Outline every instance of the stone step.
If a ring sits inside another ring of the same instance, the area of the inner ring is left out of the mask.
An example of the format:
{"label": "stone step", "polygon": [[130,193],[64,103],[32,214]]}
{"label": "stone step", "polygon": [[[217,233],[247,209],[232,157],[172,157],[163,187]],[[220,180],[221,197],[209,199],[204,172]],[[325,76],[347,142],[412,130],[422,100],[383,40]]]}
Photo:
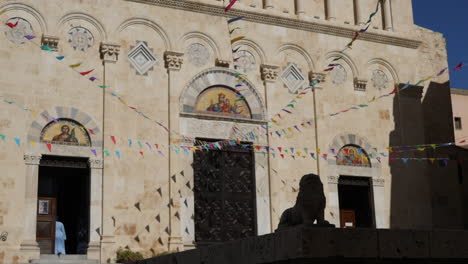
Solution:
{"label": "stone step", "polygon": [[56,255],[41,255],[41,259],[32,260],[31,263],[34,264],[99,264],[97,260],[88,260],[86,255],[61,255],[60,257]]}

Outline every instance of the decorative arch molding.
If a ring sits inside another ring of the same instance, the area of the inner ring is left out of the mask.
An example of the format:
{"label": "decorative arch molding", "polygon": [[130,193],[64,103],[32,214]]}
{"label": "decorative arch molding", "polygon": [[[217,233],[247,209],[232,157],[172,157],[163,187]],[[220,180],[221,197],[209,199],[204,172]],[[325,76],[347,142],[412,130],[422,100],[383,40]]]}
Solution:
{"label": "decorative arch molding", "polygon": [[191,32],[187,33],[181,37],[181,41],[179,41],[180,45],[182,45],[178,47],[178,50],[184,51],[186,47],[185,46],[187,41],[191,39],[199,39],[203,41],[208,44],[211,48],[215,57],[216,58],[220,58],[220,51],[218,43],[211,37],[208,35],[204,33],[197,31],[193,31],[195,32]]}
{"label": "decorative arch molding", "polygon": [[[236,76],[237,72],[226,68],[214,67],[201,72],[194,77],[184,89],[180,97],[180,113],[194,113],[198,95],[207,88],[215,86],[224,86],[232,88],[240,82],[236,82],[237,77]],[[244,86],[249,89],[243,89],[239,92],[246,100],[250,108],[253,120],[264,120],[266,116],[265,108],[262,99],[251,82],[245,79],[241,81]]]}
{"label": "decorative arch molding", "polygon": [[66,23],[72,20],[82,20],[87,22],[94,26],[99,34],[99,39],[103,40],[107,40],[107,32],[104,27],[102,23],[100,22],[95,18],[90,15],[80,12],[73,12],[65,15],[58,21],[58,28],[59,28],[63,27]]}
{"label": "decorative arch molding", "polygon": [[[329,149],[333,149],[337,152],[342,148],[345,146],[349,145],[353,145],[361,147],[367,154],[371,154],[371,152],[373,156],[377,156],[377,154],[372,148],[372,146],[367,139],[361,136],[355,134],[349,133],[343,133],[338,135],[334,138],[329,146]],[[331,165],[336,165],[336,159],[329,159],[329,164],[334,163]],[[372,167],[375,167],[375,160],[373,163],[373,159],[369,159],[369,163],[370,162]]]}
{"label": "decorative arch molding", "polygon": [[149,19],[145,18],[131,18],[126,20],[121,24],[117,27],[117,32],[119,33],[126,29],[128,27],[134,25],[140,25],[148,27],[153,30],[160,36],[164,43],[164,49],[167,50],[173,50],[173,48],[172,44],[168,35],[160,25],[153,21]]}
{"label": "decorative arch molding", "polygon": [[280,53],[288,50],[292,50],[297,52],[298,53],[304,58],[308,65],[308,69],[309,73],[310,71],[314,72],[315,68],[315,66],[311,57],[309,53],[303,48],[295,44],[289,43],[283,45],[277,50],[276,54],[280,54]]}
{"label": "decorative arch molding", "polygon": [[258,57],[259,57],[260,61],[259,65],[265,64],[269,64],[267,61],[266,53],[264,51],[257,43],[252,40],[248,39],[243,39],[243,40],[236,42],[236,43],[233,48],[235,49],[237,47],[241,46],[245,46],[250,48],[257,53]]}
{"label": "decorative arch molding", "polygon": [[58,106],[54,108],[42,112],[37,119],[33,121],[29,129],[27,139],[28,137],[28,141],[34,140],[36,142],[40,142],[41,134],[42,131],[51,121],[55,121],[51,118],[60,119],[66,119],[73,120],[85,127],[89,131],[90,128],[95,134],[89,133],[90,140],[93,147],[102,148],[102,138],[100,129],[92,117],[86,113],[72,107],[64,107]]}
{"label": "decorative arch molding", "polygon": [[351,57],[346,54],[339,51],[331,51],[325,55],[325,61],[329,60],[330,58],[339,57],[343,57],[342,60],[344,60],[346,63],[350,68],[353,74],[353,79],[356,77],[361,76],[358,74],[360,74],[359,70],[354,61]]}
{"label": "decorative arch molding", "polygon": [[22,11],[27,13],[36,19],[36,20],[40,27],[41,32],[43,33],[48,32],[48,27],[45,19],[43,15],[37,10],[33,7],[32,6],[21,3],[7,3],[0,6],[0,11]]}
{"label": "decorative arch molding", "polygon": [[401,83],[399,82],[399,78],[396,69],[387,61],[381,58],[375,58],[368,61],[367,65],[370,66],[374,64],[377,64],[382,66],[386,68],[390,73],[391,74],[395,84]]}

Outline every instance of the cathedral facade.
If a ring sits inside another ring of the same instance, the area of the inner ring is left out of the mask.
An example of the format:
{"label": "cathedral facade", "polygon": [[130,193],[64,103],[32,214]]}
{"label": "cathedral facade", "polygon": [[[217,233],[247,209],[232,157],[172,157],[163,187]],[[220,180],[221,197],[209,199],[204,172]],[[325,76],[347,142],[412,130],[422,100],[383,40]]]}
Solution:
{"label": "cathedral facade", "polygon": [[[431,84],[449,93],[448,75],[441,75],[399,93],[391,93],[409,82],[414,83],[447,67],[447,55],[443,35],[414,25],[411,0],[240,0],[226,13],[226,2],[218,0],[95,0],[86,1],[19,0],[0,2],[4,33],[0,37],[0,100],[0,169],[0,231],[5,233],[5,241],[0,241],[0,263],[24,263],[43,254],[53,254],[56,220],[63,223],[67,237],[64,244],[68,254],[84,254],[90,260],[114,261],[119,247],[142,252],[147,256],[168,251],[186,250],[197,246],[273,232],[283,211],[294,205],[301,176],[310,173],[320,174],[327,201],[325,219],[339,227],[434,227],[430,184],[427,179],[428,164],[401,164],[394,169],[389,160],[391,146],[453,142],[453,133],[426,139],[433,129],[424,122],[424,99]],[[457,200],[447,198],[454,219],[461,219]],[[367,28],[352,45],[348,45],[355,32]],[[396,174],[401,175],[396,186],[392,182]]]}

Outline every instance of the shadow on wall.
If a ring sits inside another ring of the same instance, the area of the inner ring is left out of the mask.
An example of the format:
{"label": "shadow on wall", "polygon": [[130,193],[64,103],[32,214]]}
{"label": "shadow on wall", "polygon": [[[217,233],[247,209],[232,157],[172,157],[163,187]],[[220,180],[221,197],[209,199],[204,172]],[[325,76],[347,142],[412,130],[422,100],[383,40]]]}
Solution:
{"label": "shadow on wall", "polygon": [[[468,151],[457,147],[447,147],[435,149],[428,148],[424,151],[412,150],[391,154],[393,158],[425,158],[421,161],[410,160],[405,164],[402,159],[397,159],[389,164],[392,176],[390,222],[390,228],[459,228],[468,227],[468,208],[463,203],[463,197],[468,197],[468,170],[463,170],[463,163],[460,169],[459,162],[456,157],[468,156]],[[395,130],[390,133],[390,146],[410,146],[426,144],[436,144],[454,142],[453,118],[450,93],[450,83],[437,83],[431,82],[425,93],[422,86],[413,86],[398,93],[394,98],[393,111]],[[445,158],[450,156],[451,160],[446,165],[444,161],[428,161],[427,158]]]}

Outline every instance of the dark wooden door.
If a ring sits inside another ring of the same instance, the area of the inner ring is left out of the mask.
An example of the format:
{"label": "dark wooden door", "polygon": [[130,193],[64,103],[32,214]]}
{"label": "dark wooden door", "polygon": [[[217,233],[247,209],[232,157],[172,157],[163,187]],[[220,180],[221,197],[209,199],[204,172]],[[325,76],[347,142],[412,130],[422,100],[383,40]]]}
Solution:
{"label": "dark wooden door", "polygon": [[195,223],[195,239],[198,246],[233,240],[256,235],[256,197],[254,159],[254,154],[250,145],[245,144],[245,147],[225,147],[221,150],[212,150],[194,153],[194,171]]}
{"label": "dark wooden door", "polygon": [[56,210],[56,198],[50,197],[38,197],[37,212],[37,219],[36,238],[39,245],[41,254],[54,254],[55,248],[55,232]]}
{"label": "dark wooden door", "polygon": [[354,228],[356,227],[355,212],[354,210],[340,210],[340,216],[341,228]]}

